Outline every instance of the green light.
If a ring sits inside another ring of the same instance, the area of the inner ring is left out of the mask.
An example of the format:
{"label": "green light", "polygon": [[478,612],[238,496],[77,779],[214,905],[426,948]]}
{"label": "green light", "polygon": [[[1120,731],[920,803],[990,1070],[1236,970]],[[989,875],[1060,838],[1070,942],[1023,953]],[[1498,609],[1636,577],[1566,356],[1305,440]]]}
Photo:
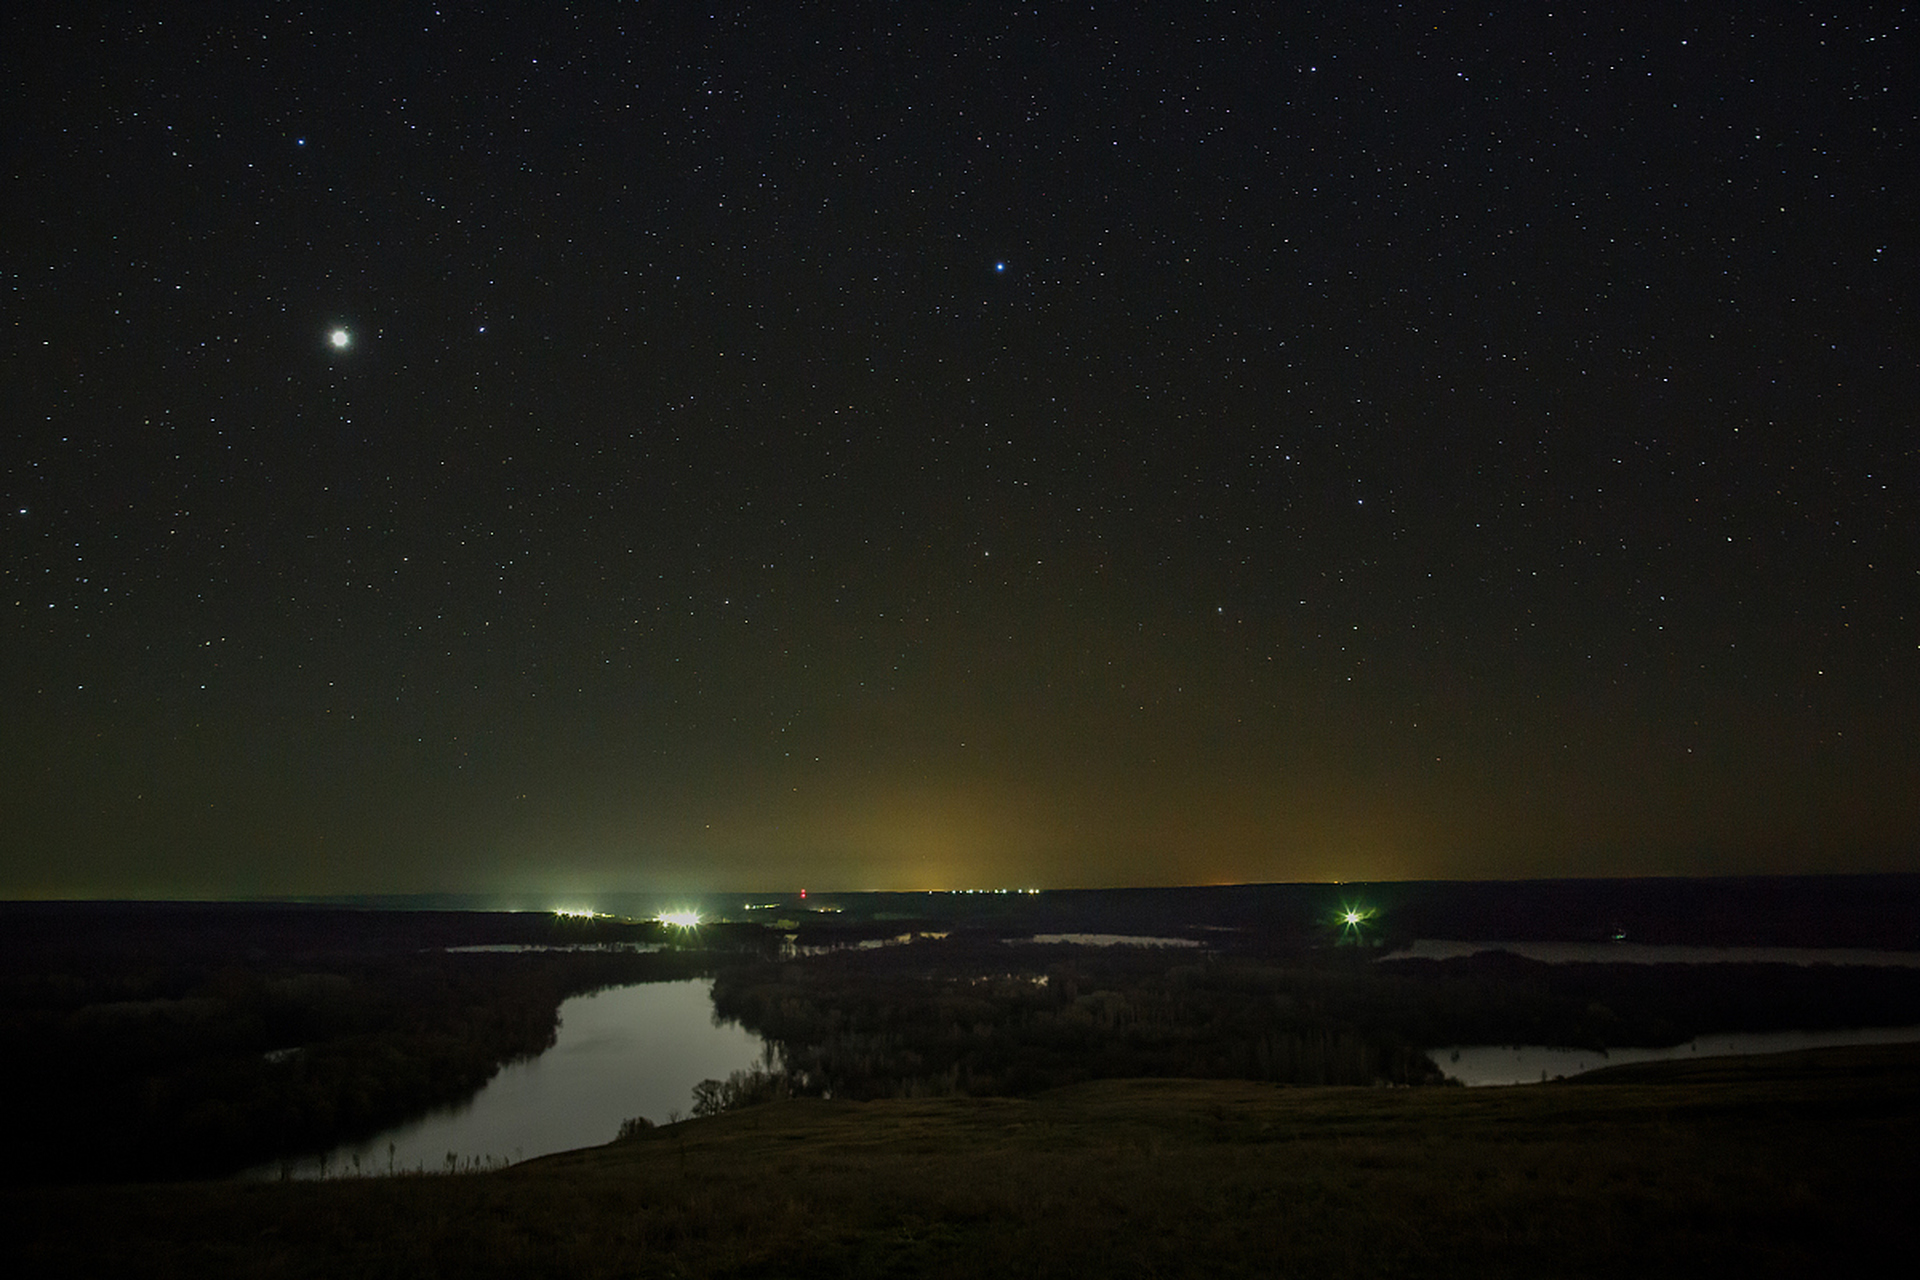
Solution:
{"label": "green light", "polygon": [[1335,918],[1340,926],[1342,941],[1350,940],[1359,941],[1365,924],[1376,914],[1374,909],[1359,904],[1347,903],[1342,905]]}

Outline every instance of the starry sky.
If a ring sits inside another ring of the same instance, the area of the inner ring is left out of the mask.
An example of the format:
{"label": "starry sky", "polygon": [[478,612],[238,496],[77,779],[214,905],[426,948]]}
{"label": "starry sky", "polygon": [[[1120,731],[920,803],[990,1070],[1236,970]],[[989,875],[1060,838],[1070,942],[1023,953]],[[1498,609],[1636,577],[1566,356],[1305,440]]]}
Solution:
{"label": "starry sky", "polygon": [[872,889],[1920,869],[1919,43],[1909,5],[394,4],[21,6],[5,22],[0,495],[0,897],[769,888]]}

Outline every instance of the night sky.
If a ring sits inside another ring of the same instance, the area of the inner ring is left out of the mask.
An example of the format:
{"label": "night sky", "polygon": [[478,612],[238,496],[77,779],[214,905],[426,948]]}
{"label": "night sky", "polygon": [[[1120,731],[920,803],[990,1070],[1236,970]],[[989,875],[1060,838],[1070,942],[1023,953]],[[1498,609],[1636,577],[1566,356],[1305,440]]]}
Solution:
{"label": "night sky", "polygon": [[1908,5],[798,5],[19,5],[6,20],[0,499],[0,896],[171,896],[799,887],[862,889],[1920,869],[1920,43]]}

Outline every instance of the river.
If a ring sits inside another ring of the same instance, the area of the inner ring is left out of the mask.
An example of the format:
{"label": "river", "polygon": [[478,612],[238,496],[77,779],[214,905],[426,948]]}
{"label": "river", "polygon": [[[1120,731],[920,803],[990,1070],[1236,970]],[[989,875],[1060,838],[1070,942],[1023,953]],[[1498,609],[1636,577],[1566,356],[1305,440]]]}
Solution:
{"label": "river", "polygon": [[1429,1052],[1444,1073],[1470,1087],[1537,1083],[1621,1064],[1692,1058],[1767,1054],[1822,1047],[1920,1042],[1920,1026],[1821,1031],[1788,1031],[1765,1033],[1728,1033],[1705,1035],[1681,1045],[1665,1048],[1615,1048],[1607,1051],[1539,1046],[1447,1046]]}
{"label": "river", "polygon": [[[257,1167],[243,1176],[256,1179],[331,1176],[494,1166],[611,1141],[625,1119],[641,1115],[657,1124],[690,1111],[693,1086],[762,1062],[763,1041],[737,1024],[715,1022],[709,979],[627,985],[569,999],[561,1005],[557,1042],[541,1056],[507,1065],[470,1100],[322,1155]],[[1920,1026],[1845,1031],[1712,1035],[1669,1049],[1618,1048],[1608,1053],[1541,1046],[1445,1046],[1430,1054],[1445,1073],[1472,1087],[1537,1082],[1628,1062],[1779,1052],[1825,1045],[1920,1042]],[[1595,947],[1608,958],[1651,962],[1674,961],[1680,948],[1645,948],[1641,952]],[[1397,956],[1467,954],[1486,945],[1418,943]],[[1770,954],[1718,955],[1719,960],[1786,959],[1773,949]],[[1548,951],[1555,962],[1598,957],[1565,953],[1553,943]],[[1540,944],[1496,944],[1525,954]],[[1827,952],[1819,961],[1861,962]]]}
{"label": "river", "polygon": [[1516,941],[1477,942],[1421,939],[1379,957],[1379,962],[1390,963],[1405,960],[1450,960],[1498,950],[1545,963],[1658,964],[1778,964],[1920,968],[1920,951],[1754,946],[1724,947],[1618,942]]}
{"label": "river", "polygon": [[253,1178],[332,1176],[491,1166],[609,1142],[628,1117],[643,1116],[657,1124],[690,1111],[692,1087],[704,1079],[721,1079],[761,1061],[762,1040],[738,1025],[714,1022],[710,979],[629,985],[569,999],[561,1005],[557,1042],[541,1056],[504,1066],[469,1102],[433,1113],[359,1143],[345,1145],[324,1155],[257,1168],[244,1175]]}
{"label": "river", "polygon": [[[1920,1042],[1920,1026],[1839,1030],[1712,1034],[1669,1048],[1616,1048],[1608,1051],[1542,1046],[1443,1046],[1429,1054],[1447,1075],[1469,1086],[1493,1086],[1543,1082],[1625,1063],[1786,1052],[1819,1047]],[[1768,964],[1920,967],[1920,952],[1772,947],[1715,947],[1602,942],[1519,941],[1486,942],[1419,940],[1379,958],[1382,964],[1411,959],[1450,960],[1491,951],[1504,951],[1545,963],[1682,964]]]}

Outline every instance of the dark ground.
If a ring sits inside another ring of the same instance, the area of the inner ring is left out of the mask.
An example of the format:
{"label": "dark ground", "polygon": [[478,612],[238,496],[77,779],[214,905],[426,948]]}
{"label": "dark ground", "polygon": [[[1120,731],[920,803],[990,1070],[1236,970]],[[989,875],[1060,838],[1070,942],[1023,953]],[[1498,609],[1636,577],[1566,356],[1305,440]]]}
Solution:
{"label": "dark ground", "polygon": [[655,1130],[637,1140],[545,1158],[503,1172],[308,1183],[13,1189],[0,1200],[9,1250],[32,1275],[365,1277],[1200,1276],[1777,1276],[1839,1273],[1907,1255],[1920,1240],[1910,1208],[1920,1177],[1920,1049],[1868,1048],[1613,1073],[1583,1083],[1494,1090],[1292,1089],[1239,1081],[1101,1081],[1031,1098],[782,1102]]}

